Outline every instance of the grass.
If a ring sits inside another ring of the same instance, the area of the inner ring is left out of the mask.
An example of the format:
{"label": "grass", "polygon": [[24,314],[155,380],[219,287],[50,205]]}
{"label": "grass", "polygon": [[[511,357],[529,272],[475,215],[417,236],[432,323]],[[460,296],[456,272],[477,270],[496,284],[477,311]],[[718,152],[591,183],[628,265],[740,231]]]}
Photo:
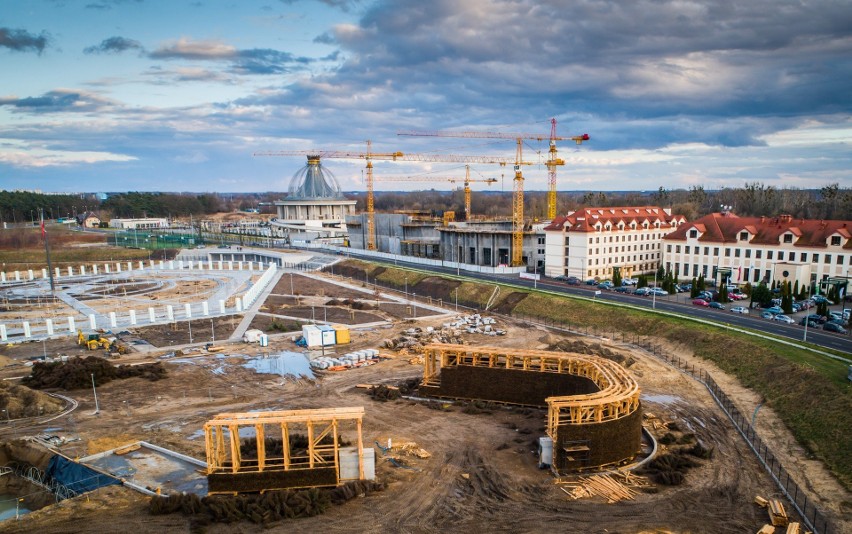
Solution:
{"label": "grass", "polygon": [[[652,336],[683,346],[700,358],[711,361],[742,384],[763,396],[803,447],[823,462],[847,489],[852,488],[852,388],[846,379],[847,364],[806,350],[714,326],[639,310],[620,308],[566,296],[502,286],[496,306],[511,305],[511,310],[501,306],[501,312],[586,328],[610,335],[614,332],[631,335]],[[443,278],[425,273],[349,260],[345,263],[353,270],[380,270],[380,281],[409,277],[409,288],[421,293],[429,281]],[[464,281],[459,287],[459,300],[483,306],[491,295],[495,284]]]}

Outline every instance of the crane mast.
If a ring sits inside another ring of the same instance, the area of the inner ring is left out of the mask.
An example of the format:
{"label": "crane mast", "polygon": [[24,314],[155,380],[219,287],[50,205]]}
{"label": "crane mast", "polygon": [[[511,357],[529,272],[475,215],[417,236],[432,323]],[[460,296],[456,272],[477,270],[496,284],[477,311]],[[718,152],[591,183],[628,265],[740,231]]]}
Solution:
{"label": "crane mast", "polygon": [[[347,151],[321,150],[303,151],[265,151],[253,153],[257,156],[271,156],[275,157],[298,156],[306,156],[310,159],[315,158],[362,159],[366,161],[367,215],[367,250],[376,250],[375,220],[374,205],[374,182],[372,160],[433,162],[438,163],[464,163],[497,164],[504,166],[514,162],[511,158],[485,156],[455,155],[405,154],[401,152],[377,153],[372,152],[371,141],[367,140],[367,152]],[[532,165],[528,162],[520,162],[524,165]],[[515,166],[520,165],[515,160]]]}

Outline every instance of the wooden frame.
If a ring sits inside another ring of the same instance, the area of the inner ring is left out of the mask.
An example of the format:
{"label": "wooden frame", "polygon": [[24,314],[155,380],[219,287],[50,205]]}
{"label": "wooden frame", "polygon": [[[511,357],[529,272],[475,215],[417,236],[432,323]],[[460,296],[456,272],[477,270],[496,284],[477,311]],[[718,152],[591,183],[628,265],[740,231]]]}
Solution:
{"label": "wooden frame", "polygon": [[[357,447],[359,462],[359,478],[364,479],[363,450],[362,422],[364,413],[364,407],[347,407],[343,408],[311,409],[301,410],[218,414],[204,425],[208,476],[214,474],[237,474],[334,468],[338,485],[340,481],[339,448],[341,423],[353,423],[357,433]],[[239,428],[254,428],[258,459],[245,460],[241,457]],[[280,457],[268,455],[264,444],[269,427],[280,432],[283,452]],[[304,454],[294,455],[290,448],[289,438],[295,428],[305,428],[308,444]],[[328,435],[332,437],[331,444],[322,442]]]}

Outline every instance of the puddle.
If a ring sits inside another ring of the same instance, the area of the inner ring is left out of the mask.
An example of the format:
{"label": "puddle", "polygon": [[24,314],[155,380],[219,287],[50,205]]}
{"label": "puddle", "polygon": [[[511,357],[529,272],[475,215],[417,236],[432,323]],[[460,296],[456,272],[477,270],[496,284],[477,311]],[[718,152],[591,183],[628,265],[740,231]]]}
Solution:
{"label": "puddle", "polygon": [[680,396],[659,394],[658,395],[648,394],[640,394],[640,399],[643,401],[664,405],[671,405],[679,402],[682,400]]}
{"label": "puddle", "polygon": [[304,354],[300,353],[286,351],[281,353],[254,358],[247,362],[243,367],[255,370],[256,372],[264,374],[275,374],[281,376],[303,377],[313,379],[314,375],[309,365],[309,361]]}
{"label": "puddle", "polygon": [[0,521],[8,519],[12,519],[16,517],[16,515],[25,515],[31,511],[18,503],[18,495],[0,494]]}

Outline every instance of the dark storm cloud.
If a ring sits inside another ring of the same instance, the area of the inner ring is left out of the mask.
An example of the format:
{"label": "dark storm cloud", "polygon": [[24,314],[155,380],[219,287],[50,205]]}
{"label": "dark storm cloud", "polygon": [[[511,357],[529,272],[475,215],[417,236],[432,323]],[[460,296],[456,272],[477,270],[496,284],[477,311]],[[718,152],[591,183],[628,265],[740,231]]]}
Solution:
{"label": "dark storm cloud", "polygon": [[129,50],[143,50],[142,44],[137,41],[118,36],[114,36],[103,40],[100,44],[91,46],[84,49],[83,52],[87,54],[120,53]]}
{"label": "dark storm cloud", "polygon": [[79,91],[65,90],[55,90],[48,92],[41,96],[20,98],[16,97],[0,97],[0,106],[7,106],[17,111],[37,113],[60,112],[84,112],[96,110],[111,105],[110,101],[96,95]]}
{"label": "dark storm cloud", "polygon": [[226,62],[230,64],[230,72],[237,74],[277,74],[297,70],[314,61],[310,58],[297,56],[290,53],[273,49],[250,49],[240,50],[230,45],[216,41],[192,41],[185,38],[175,42],[164,45],[148,54],[150,58],[171,60],[176,59],[199,61],[209,61]]}
{"label": "dark storm cloud", "polygon": [[50,41],[47,35],[44,31],[39,35],[33,34],[23,29],[13,29],[4,27],[0,27],[0,47],[4,47],[16,51],[35,51],[40,55],[44,50]]}

